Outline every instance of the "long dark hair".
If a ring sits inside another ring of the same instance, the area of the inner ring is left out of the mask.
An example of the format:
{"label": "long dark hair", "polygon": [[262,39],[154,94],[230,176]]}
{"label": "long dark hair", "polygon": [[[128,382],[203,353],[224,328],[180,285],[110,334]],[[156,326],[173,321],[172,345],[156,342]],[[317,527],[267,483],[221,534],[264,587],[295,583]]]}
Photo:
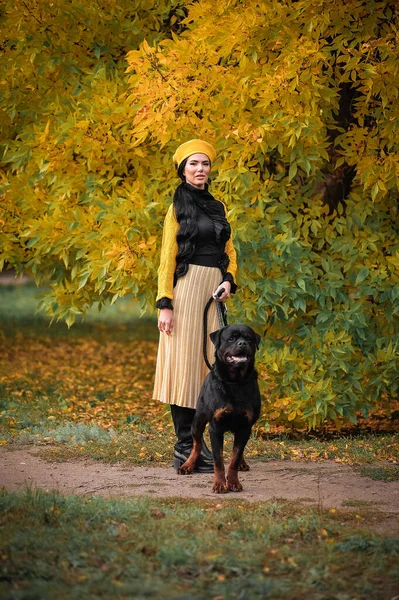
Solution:
{"label": "long dark hair", "polygon": [[198,233],[198,227],[197,223],[198,217],[198,211],[197,207],[185,185],[186,178],[183,172],[187,162],[187,158],[179,165],[178,174],[182,182],[176,189],[174,194],[173,201],[176,219],[180,226],[177,236],[178,252],[176,259],[176,269],[175,278],[181,277],[187,273],[189,261],[195,253],[195,245],[194,241]]}
{"label": "long dark hair", "polygon": [[[195,242],[198,231],[198,217],[199,215],[197,203],[200,197],[206,201],[206,206],[201,205],[203,209],[213,221],[217,241],[224,245],[231,235],[231,228],[225,217],[223,205],[215,200],[208,190],[207,186],[202,190],[196,190],[186,183],[186,178],[183,172],[187,162],[186,158],[180,165],[178,169],[178,174],[182,182],[176,189],[174,195],[173,200],[175,215],[176,219],[180,226],[177,236],[178,252],[176,258],[176,268],[174,278],[174,286],[179,277],[183,276],[188,272],[189,263],[195,252]],[[227,272],[229,262],[229,258],[226,252],[223,252],[219,262],[219,266],[223,275]]]}

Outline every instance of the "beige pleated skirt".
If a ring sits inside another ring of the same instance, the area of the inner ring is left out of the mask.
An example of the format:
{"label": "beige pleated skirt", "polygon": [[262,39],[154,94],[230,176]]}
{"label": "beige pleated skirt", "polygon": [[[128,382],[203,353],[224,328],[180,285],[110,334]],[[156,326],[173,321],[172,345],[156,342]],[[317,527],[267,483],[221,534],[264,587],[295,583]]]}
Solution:
{"label": "beige pleated skirt", "polygon": [[[187,274],[179,279],[174,289],[174,325],[172,334],[168,337],[165,333],[160,334],[156,368],[153,398],[162,402],[191,408],[195,408],[204,379],[209,371],[205,363],[203,355],[203,313],[207,302],[222,280],[221,269],[194,265],[190,265]],[[208,310],[207,329],[207,353],[210,364],[214,363],[214,347],[209,337],[210,333],[219,329],[215,301]]]}

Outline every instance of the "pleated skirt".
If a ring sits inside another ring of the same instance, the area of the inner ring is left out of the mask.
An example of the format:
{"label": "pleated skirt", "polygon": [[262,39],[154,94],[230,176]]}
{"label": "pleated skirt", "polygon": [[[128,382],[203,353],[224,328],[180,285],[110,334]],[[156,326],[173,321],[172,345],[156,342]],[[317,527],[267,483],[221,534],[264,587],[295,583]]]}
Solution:
{"label": "pleated skirt", "polygon": [[[153,398],[162,402],[191,408],[195,408],[204,379],[209,371],[203,358],[203,315],[206,304],[221,281],[222,277],[219,268],[190,265],[187,274],[179,279],[174,289],[174,327],[170,336],[160,332],[154,387]],[[208,335],[219,328],[216,310],[216,303],[213,301],[208,311],[207,328],[207,356],[211,365],[214,361],[214,347]]]}

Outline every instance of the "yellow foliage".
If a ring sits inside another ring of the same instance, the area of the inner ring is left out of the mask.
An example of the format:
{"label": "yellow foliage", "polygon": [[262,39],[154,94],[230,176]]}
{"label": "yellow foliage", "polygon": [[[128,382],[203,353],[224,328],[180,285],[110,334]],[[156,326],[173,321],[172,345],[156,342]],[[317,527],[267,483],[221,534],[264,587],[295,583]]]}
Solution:
{"label": "yellow foliage", "polygon": [[232,318],[252,322],[265,337],[260,371],[276,400],[289,398],[287,405],[274,405],[294,420],[303,419],[312,427],[328,418],[353,418],[356,411],[396,394],[398,366],[397,359],[399,264],[397,248],[397,219],[399,88],[397,33],[399,8],[393,3],[377,0],[371,8],[361,0],[282,1],[269,3],[201,0],[185,4],[186,18],[177,4],[163,0],[150,6],[143,0],[101,0],[95,4],[6,1],[2,14],[3,40],[0,73],[0,185],[0,268],[6,263],[52,285],[41,306],[55,318],[63,318],[70,324],[94,302],[112,302],[127,293],[139,298],[143,307],[154,302],[162,222],[177,182],[171,158],[180,141],[203,136],[217,147],[211,191],[227,205],[239,259],[239,294],[233,303]]}

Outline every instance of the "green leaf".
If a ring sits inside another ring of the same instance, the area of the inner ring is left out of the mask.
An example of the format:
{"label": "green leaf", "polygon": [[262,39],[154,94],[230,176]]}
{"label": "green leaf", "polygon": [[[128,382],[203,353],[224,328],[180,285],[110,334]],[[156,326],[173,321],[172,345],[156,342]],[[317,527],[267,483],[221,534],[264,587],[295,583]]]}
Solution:
{"label": "green leaf", "polygon": [[371,192],[371,196],[373,201],[375,200],[379,192],[379,189],[378,182],[372,186]]}
{"label": "green leaf", "polygon": [[302,290],[306,292],[306,286],[305,281],[301,278],[299,279],[297,279],[296,283]]}
{"label": "green leaf", "polygon": [[30,239],[29,239],[25,246],[29,248],[35,245],[40,239],[40,235],[35,235]]}
{"label": "green leaf", "polygon": [[360,269],[355,281],[355,285],[358,285],[364,281],[367,277],[369,273],[369,269],[367,267],[363,267]]}
{"label": "green leaf", "polygon": [[289,170],[289,181],[290,181],[296,176],[297,172],[297,163],[295,162],[291,164]]}

